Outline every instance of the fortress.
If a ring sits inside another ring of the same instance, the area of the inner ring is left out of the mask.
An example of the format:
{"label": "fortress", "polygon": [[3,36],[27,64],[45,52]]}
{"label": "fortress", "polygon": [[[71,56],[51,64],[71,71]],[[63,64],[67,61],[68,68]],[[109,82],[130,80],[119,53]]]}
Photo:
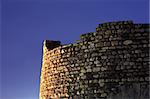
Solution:
{"label": "fortress", "polygon": [[96,32],[92,32],[80,35],[80,40],[73,44],[63,45],[62,46],[60,41],[55,41],[45,40],[43,47],[43,58],[41,74],[40,91],[40,99],[149,99],[149,90],[150,86],[149,81],[150,80],[149,73],[149,46],[150,48],[149,40],[150,24],[137,24],[130,21],[121,21],[117,22],[110,22],[97,25]]}

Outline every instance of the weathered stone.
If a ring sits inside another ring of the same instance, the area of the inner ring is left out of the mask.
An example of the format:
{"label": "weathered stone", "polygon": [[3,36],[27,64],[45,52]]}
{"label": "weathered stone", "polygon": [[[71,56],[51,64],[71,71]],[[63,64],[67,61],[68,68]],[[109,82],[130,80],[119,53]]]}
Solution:
{"label": "weathered stone", "polygon": [[123,42],[124,45],[128,45],[133,43],[133,41],[131,40],[127,40]]}
{"label": "weathered stone", "polygon": [[92,32],[85,34],[81,35],[81,39],[76,42],[75,44],[61,45],[57,42],[53,41],[49,42],[45,42],[43,48],[43,60],[41,72],[40,93],[40,99],[100,99],[138,99],[136,98],[143,99],[149,99],[149,96],[145,93],[148,93],[149,72],[149,49],[150,45],[148,36],[149,36],[148,28],[150,27],[146,24],[135,24],[130,21],[121,21],[119,22],[114,22],[106,23],[102,24],[97,27],[96,32]]}

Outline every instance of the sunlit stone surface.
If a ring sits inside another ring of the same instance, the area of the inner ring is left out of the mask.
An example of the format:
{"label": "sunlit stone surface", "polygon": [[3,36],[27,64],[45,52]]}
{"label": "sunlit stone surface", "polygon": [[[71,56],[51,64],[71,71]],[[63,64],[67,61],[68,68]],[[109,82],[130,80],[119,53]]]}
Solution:
{"label": "sunlit stone surface", "polygon": [[43,47],[43,60],[41,73],[40,92],[40,99],[149,99],[149,38],[149,24],[136,24],[131,21],[121,21],[119,22],[113,22],[105,23],[98,25],[95,32],[88,33],[81,35],[81,39],[76,42],[78,43],[66,45],[61,45],[59,41],[53,41],[45,40]]}

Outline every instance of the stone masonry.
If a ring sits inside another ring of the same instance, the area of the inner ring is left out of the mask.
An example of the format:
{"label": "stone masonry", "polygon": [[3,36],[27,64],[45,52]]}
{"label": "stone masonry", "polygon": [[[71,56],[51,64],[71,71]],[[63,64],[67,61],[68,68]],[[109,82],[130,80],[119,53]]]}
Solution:
{"label": "stone masonry", "polygon": [[92,32],[81,35],[80,40],[73,44],[61,45],[61,41],[55,41],[45,40],[43,47],[43,58],[41,74],[40,91],[40,99],[149,99],[149,87],[150,89],[149,81],[150,77],[149,76],[149,46],[150,48],[149,39],[149,34],[150,24],[136,24],[131,21],[121,21],[117,22],[110,22],[97,25],[96,32]]}

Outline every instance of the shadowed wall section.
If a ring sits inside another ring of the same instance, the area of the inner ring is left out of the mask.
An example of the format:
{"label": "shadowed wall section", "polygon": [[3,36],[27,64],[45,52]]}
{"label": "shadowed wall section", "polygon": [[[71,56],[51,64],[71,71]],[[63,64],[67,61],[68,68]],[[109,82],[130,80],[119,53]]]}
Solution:
{"label": "shadowed wall section", "polygon": [[49,40],[44,41],[43,50],[43,61],[41,73],[40,94],[40,99],[149,99],[149,93],[148,95],[149,89],[149,24],[135,24],[131,21],[121,21],[117,22],[110,22],[101,24],[96,28],[96,32],[87,33],[81,35],[81,39],[76,42],[77,43],[65,45],[61,45],[59,41],[47,41]]}

